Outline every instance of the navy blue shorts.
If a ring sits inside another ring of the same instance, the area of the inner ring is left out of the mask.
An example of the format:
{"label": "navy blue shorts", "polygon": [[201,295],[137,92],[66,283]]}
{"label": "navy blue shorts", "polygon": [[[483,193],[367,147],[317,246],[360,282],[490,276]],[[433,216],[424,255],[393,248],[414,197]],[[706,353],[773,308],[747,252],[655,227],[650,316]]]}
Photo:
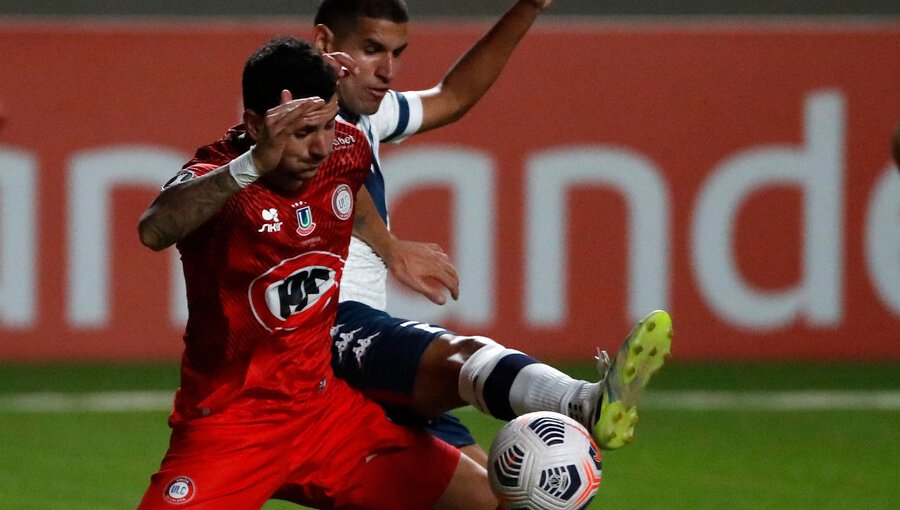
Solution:
{"label": "navy blue shorts", "polygon": [[422,355],[430,343],[440,335],[453,333],[446,329],[419,322],[393,317],[385,312],[356,301],[346,301],[339,304],[336,322],[332,330],[332,364],[335,374],[382,405],[391,419],[398,423],[423,426],[437,437],[456,447],[465,446],[476,443],[468,429],[454,416],[447,413],[430,420],[413,413],[409,408],[414,382]]}

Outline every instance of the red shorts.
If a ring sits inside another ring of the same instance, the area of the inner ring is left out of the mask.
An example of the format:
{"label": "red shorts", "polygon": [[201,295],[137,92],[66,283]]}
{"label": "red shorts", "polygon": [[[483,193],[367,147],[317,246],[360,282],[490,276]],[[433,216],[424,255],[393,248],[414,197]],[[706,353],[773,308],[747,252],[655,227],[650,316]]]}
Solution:
{"label": "red shorts", "polygon": [[139,508],[143,510],[184,508],[199,509],[258,509],[269,499],[276,498],[318,508],[367,509],[429,509],[446,488],[456,468],[460,454],[458,450],[422,431],[398,426],[387,420],[382,409],[338,379],[331,379],[327,390],[315,398],[303,402],[303,407],[290,413],[259,410],[238,404],[219,414],[174,426],[168,451],[159,470],[153,476]]}

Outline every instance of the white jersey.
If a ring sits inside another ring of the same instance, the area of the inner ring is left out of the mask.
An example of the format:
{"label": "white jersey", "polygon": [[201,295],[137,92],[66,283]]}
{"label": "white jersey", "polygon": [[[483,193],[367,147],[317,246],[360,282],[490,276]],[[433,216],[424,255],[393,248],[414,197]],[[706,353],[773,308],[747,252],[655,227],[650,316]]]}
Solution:
{"label": "white jersey", "polygon": [[[372,164],[370,173],[366,180],[365,185],[386,225],[389,225],[385,192],[385,183],[382,173],[378,146],[381,142],[398,143],[418,131],[422,123],[423,113],[421,99],[416,93],[389,91],[383,99],[378,111],[372,115],[355,115],[343,109],[339,112],[339,119],[354,125],[365,134],[372,151]],[[356,237],[352,237],[341,284],[340,301],[358,301],[380,310],[384,310],[386,306],[386,289],[387,269],[381,258],[372,250],[368,244]]]}

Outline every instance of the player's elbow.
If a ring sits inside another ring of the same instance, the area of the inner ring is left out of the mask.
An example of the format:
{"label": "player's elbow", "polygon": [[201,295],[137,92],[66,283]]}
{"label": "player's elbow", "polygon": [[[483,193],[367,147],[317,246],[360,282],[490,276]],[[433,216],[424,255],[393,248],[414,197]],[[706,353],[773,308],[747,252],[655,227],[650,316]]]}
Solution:
{"label": "player's elbow", "polygon": [[454,109],[447,119],[447,123],[454,123],[462,119],[471,108],[471,105],[467,106],[462,104],[455,109]]}
{"label": "player's elbow", "polygon": [[172,244],[165,241],[154,224],[153,217],[145,213],[140,220],[138,224],[138,233],[141,244],[154,251],[161,251]]}
{"label": "player's elbow", "polygon": [[461,93],[451,93],[448,101],[449,105],[448,119],[448,123],[456,122],[466,115],[474,106],[477,103],[480,96],[476,95]]}
{"label": "player's elbow", "polygon": [[437,100],[433,104],[433,111],[438,113],[433,116],[434,124],[431,128],[438,127],[453,123],[461,119],[478,101],[478,97],[470,95],[464,90],[459,90],[447,84],[443,84],[431,90]]}

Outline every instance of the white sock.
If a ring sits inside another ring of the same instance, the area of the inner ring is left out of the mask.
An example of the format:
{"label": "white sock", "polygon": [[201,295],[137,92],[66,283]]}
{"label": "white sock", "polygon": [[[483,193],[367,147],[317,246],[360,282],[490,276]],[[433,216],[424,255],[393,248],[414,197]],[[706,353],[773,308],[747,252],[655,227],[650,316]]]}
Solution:
{"label": "white sock", "polygon": [[514,412],[519,415],[537,411],[553,411],[569,416],[589,428],[596,398],[594,396],[596,384],[574,379],[562,372],[546,364],[538,363],[522,368],[510,389],[509,399]]}
{"label": "white sock", "polygon": [[537,411],[551,411],[565,414],[588,426],[593,412],[595,384],[575,379],[518,351],[506,348],[487,338],[479,337],[486,345],[471,355],[461,368],[459,382],[459,391],[462,398],[477,409],[498,418],[508,420],[525,413]]}

